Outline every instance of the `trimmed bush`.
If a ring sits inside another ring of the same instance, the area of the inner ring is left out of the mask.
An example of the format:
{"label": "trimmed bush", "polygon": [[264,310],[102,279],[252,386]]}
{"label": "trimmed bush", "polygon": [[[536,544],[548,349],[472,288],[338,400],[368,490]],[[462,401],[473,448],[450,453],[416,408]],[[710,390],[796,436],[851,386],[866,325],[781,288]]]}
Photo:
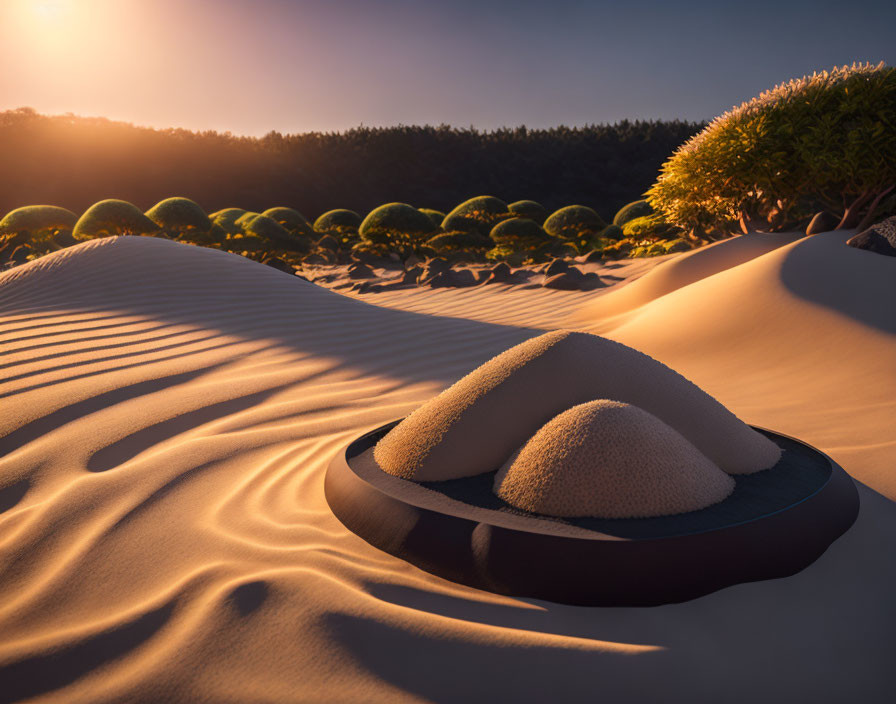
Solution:
{"label": "trimmed bush", "polygon": [[438,210],[426,208],[419,208],[420,212],[426,215],[431,219],[434,224],[436,228],[439,228],[446,215],[444,212]]}
{"label": "trimmed bush", "polygon": [[496,244],[490,237],[486,237],[476,232],[470,232],[454,231],[456,232],[441,233],[427,240],[426,244],[437,251],[482,251],[490,249]]}
{"label": "trimmed bush", "polygon": [[478,232],[484,236],[488,236],[494,226],[500,222],[513,217],[506,203],[497,198],[490,196],[478,196],[463,202],[446,215],[441,225],[441,229],[447,232],[454,231]]}
{"label": "trimmed bush", "polygon": [[173,197],[161,201],[146,212],[146,216],[160,227],[167,234],[174,236],[190,233],[207,233],[212,224],[209,218],[197,203],[189,199],[181,197]]}
{"label": "trimmed bush", "polygon": [[31,243],[44,242],[51,239],[60,232],[68,232],[72,230],[79,217],[73,212],[61,207],[46,205],[37,205],[18,208],[8,213],[0,222],[0,242],[5,242],[16,237],[20,238],[22,242],[27,241]]}
{"label": "trimmed bush", "polygon": [[317,218],[313,225],[314,231],[321,234],[327,234],[343,240],[356,238],[362,221],[361,216],[354,211],[345,209],[335,209],[326,212]]}
{"label": "trimmed bush", "polygon": [[649,203],[670,222],[694,233],[760,229],[784,229],[822,209],[838,214],[841,227],[856,227],[863,213],[871,216],[896,179],[896,69],[882,64],[845,66],[784,83],[723,114],[678,149],[664,164],[657,181],[647,193]]}
{"label": "trimmed bush", "polygon": [[613,224],[621,228],[630,221],[636,218],[652,215],[654,211],[647,200],[639,200],[630,203],[622,207],[616,214],[613,219]]}
{"label": "trimmed bush", "polygon": [[539,224],[527,218],[512,218],[498,223],[492,230],[490,234],[491,238],[499,248],[507,248],[517,251],[532,251],[550,242],[550,237]]}
{"label": "trimmed bush", "polygon": [[209,219],[222,230],[228,234],[233,235],[241,231],[241,229],[235,222],[248,212],[246,210],[238,208],[225,208],[209,215]]}
{"label": "trimmed bush", "polygon": [[145,235],[154,233],[159,230],[159,226],[147,217],[134,205],[126,201],[114,199],[107,199],[92,205],[80,218],[75,225],[73,232],[74,237],[81,240],[103,237],[126,235]]}
{"label": "trimmed bush", "polygon": [[388,203],[377,208],[370,212],[362,222],[358,232],[365,241],[376,244],[407,244],[421,241],[437,229],[429,217],[412,206],[402,203]]}
{"label": "trimmed bush", "polygon": [[635,218],[626,223],[623,227],[622,231],[625,237],[637,238],[650,237],[666,238],[671,235],[680,232],[680,230],[672,226],[664,220],[662,215],[657,212],[651,215]]}
{"label": "trimmed bush", "polygon": [[299,212],[293,209],[286,207],[273,207],[262,212],[261,214],[272,219],[293,235],[302,235],[311,236],[313,232],[312,224]]}
{"label": "trimmed bush", "polygon": [[599,215],[591,208],[580,205],[570,205],[556,211],[547,218],[544,223],[544,229],[550,235],[556,238],[566,240],[591,239],[599,234],[607,225]]}
{"label": "trimmed bush", "polygon": [[532,220],[540,225],[544,223],[548,215],[547,210],[538,202],[531,200],[519,200],[508,205],[508,210],[513,216]]}
{"label": "trimmed bush", "polygon": [[275,248],[287,249],[300,252],[308,252],[311,246],[310,238],[302,234],[296,234],[289,231],[271,217],[261,214],[252,214],[248,213],[236,221],[241,227],[244,234],[257,237],[268,242]]}

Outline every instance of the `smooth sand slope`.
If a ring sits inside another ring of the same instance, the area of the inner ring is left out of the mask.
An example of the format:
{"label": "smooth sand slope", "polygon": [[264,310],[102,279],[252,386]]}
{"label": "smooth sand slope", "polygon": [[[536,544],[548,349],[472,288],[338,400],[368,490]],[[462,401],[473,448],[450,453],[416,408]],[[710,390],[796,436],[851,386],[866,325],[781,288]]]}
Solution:
{"label": "smooth sand slope", "polygon": [[[0,664],[0,701],[416,701],[892,701],[896,694],[891,665],[896,646],[896,523],[893,422],[896,413],[896,261],[843,246],[844,235],[833,233],[789,244],[639,300],[613,322],[590,306],[624,295],[628,286],[592,294],[490,287],[458,291],[407,291],[352,299],[231,255],[146,237],[83,244],[0,276]],[[323,475],[332,454],[356,435],[408,412],[501,350],[548,329],[571,326],[600,330],[667,363],[719,398],[744,420],[799,436],[833,455],[854,476],[891,498],[861,486],[862,509],[856,526],[811,567],[793,578],[738,586],[685,604],[646,609],[586,609],[492,595],[445,582],[376,550],[338,524],[323,499]],[[642,277],[662,276],[675,258]]]}

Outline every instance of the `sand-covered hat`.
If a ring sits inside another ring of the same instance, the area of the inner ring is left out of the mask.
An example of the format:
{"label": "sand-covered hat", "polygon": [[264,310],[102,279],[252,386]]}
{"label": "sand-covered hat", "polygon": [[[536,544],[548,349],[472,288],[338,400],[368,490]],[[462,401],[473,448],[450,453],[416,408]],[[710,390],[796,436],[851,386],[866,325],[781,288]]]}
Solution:
{"label": "sand-covered hat", "polygon": [[736,583],[791,575],[809,565],[854,522],[859,507],[853,482],[830,458],[797,440],[748,425],[683,376],[641,352],[595,335],[557,331],[533,338],[493,358],[407,416],[356,439],[333,460],[326,476],[325,494],[337,518],[371,544],[445,578],[500,593],[585,605],[651,605],[687,600]]}

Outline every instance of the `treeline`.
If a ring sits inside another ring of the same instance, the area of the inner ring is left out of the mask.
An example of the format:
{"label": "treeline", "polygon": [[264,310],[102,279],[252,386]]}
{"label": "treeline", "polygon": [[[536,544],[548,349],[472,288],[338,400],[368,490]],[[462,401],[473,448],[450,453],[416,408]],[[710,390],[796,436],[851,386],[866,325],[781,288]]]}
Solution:
{"label": "treeline", "polygon": [[292,207],[312,218],[333,208],[348,208],[364,214],[384,202],[399,201],[444,211],[472,196],[487,193],[508,201],[535,198],[550,210],[573,203],[590,206],[606,218],[641,195],[654,181],[662,163],[676,148],[705,125],[681,121],[624,121],[611,125],[533,130],[524,127],[485,131],[444,126],[357,128],[343,132],[284,135],[273,132],[262,138],[237,137],[227,133],[150,129],[98,118],[39,115],[28,107],[0,113],[0,214],[26,204],[55,204],[80,213],[96,201],[112,196],[135,203],[144,209],[173,193],[194,199],[208,212],[231,206],[260,211],[274,204]]}

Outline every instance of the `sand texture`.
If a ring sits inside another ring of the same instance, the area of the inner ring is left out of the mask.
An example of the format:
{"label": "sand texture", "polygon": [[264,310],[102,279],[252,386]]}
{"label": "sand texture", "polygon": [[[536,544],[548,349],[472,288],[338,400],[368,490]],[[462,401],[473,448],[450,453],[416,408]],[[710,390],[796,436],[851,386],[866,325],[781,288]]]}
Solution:
{"label": "sand texture", "polygon": [[[348,297],[229,254],[150,238],[123,238],[79,245],[0,275],[0,701],[107,702],[493,702],[497,701],[892,702],[896,697],[892,666],[896,643],[896,470],[896,366],[896,260],[846,246],[847,232],[796,240],[738,263],[736,257],[679,278],[677,258],[620,267],[619,284],[591,292],[525,289],[499,284],[460,290],[417,289]],[[788,579],[739,585],[691,602],[648,609],[587,609],[498,596],[440,580],[371,547],[336,521],[323,498],[324,472],[333,454],[358,435],[409,413],[500,352],[552,329],[593,330],[644,352],[687,377],[745,421],[799,437],[831,455],[860,483],[861,511],[855,526],[808,569]],[[614,308],[639,283],[644,293]],[[647,292],[651,279],[664,282],[654,298]],[[642,278],[625,284],[628,267]],[[713,248],[739,247],[736,239]]]}
{"label": "sand texture", "polygon": [[563,517],[634,518],[662,516],[695,511],[722,501],[733,492],[735,482],[680,434],[655,416],[633,405],[607,400],[597,400],[572,407],[553,418],[535,433],[496,473],[493,492],[513,506],[534,513]]}
{"label": "sand texture", "polygon": [[747,474],[772,467],[780,457],[780,448],[750,428],[701,389],[665,365],[628,346],[591,334],[558,330],[530,339],[490,360],[411,414],[377,444],[375,455],[380,466],[389,474],[418,481],[440,481],[494,471],[553,417],[577,405],[601,398],[635,404],[673,427],[721,469],[732,474]]}

